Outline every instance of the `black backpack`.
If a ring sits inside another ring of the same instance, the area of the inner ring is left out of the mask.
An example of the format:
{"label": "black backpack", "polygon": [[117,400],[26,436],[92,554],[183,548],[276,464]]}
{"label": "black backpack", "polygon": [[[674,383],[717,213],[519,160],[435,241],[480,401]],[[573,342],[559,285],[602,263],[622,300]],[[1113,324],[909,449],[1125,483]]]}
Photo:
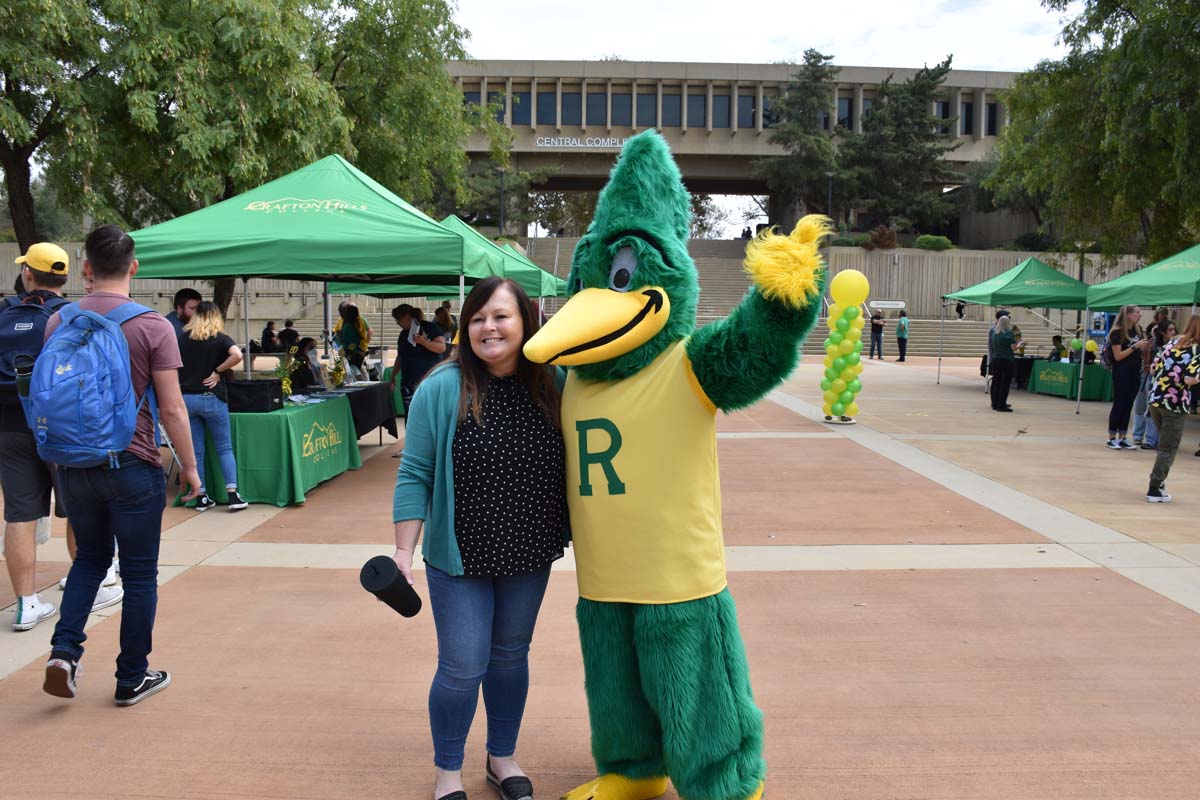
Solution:
{"label": "black backpack", "polygon": [[33,292],[5,298],[0,306],[0,384],[15,384],[14,360],[21,355],[36,357],[41,352],[44,342],[46,324],[53,313],[70,302],[64,298],[48,293]]}

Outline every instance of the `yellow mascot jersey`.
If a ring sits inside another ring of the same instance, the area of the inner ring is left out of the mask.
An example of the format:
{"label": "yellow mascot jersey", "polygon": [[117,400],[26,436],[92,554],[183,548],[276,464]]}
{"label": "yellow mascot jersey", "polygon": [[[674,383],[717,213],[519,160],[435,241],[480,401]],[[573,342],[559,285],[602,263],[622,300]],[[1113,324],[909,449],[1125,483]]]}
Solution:
{"label": "yellow mascot jersey", "polygon": [[581,381],[571,372],[562,395],[562,423],[567,456],[567,489],[580,595],[594,601],[660,604],[686,601],[714,595],[726,587],[715,421],[715,408],[698,384],[686,354],[686,341],[679,341],[634,376],[614,383]]}

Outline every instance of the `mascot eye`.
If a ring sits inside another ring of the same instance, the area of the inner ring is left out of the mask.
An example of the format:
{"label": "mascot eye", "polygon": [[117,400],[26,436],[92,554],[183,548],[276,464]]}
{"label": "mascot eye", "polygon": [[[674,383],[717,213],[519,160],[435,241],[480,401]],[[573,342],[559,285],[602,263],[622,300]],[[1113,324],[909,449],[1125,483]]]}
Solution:
{"label": "mascot eye", "polygon": [[616,291],[627,292],[633,285],[633,277],[637,267],[637,259],[631,247],[622,247],[617,252],[614,258],[610,273],[610,288]]}

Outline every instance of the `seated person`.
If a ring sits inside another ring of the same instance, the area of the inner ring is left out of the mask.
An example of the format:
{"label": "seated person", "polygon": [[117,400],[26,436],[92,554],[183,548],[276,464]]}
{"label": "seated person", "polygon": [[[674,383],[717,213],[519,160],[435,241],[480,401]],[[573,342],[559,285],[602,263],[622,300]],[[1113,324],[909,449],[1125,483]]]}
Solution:
{"label": "seated person", "polygon": [[325,389],[325,384],[318,358],[317,344],[312,337],[305,337],[299,341],[295,355],[296,367],[291,374],[291,385],[293,394],[300,394]]}
{"label": "seated person", "polygon": [[266,353],[279,352],[280,349],[277,335],[275,331],[275,325],[274,321],[269,321],[263,330],[261,344],[262,352]]}
{"label": "seated person", "polygon": [[1055,334],[1052,338],[1052,344],[1049,356],[1049,360],[1058,361],[1068,356],[1069,351],[1063,343],[1062,336]]}

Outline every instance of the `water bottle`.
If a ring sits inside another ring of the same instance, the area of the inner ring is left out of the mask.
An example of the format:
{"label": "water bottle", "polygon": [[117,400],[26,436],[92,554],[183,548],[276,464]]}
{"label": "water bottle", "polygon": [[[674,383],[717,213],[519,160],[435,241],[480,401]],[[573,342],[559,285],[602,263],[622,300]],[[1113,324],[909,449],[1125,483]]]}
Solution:
{"label": "water bottle", "polygon": [[13,360],[15,378],[18,394],[22,397],[29,397],[31,375],[35,361],[34,357],[26,355],[17,355]]}

